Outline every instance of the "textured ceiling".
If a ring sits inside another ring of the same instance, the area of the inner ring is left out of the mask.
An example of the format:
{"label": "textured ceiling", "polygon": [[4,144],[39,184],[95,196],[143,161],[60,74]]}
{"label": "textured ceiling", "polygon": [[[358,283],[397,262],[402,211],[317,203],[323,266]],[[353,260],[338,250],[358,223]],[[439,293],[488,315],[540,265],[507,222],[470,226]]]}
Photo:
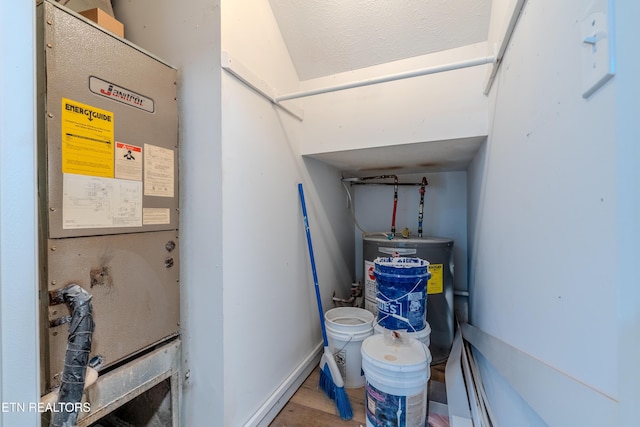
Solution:
{"label": "textured ceiling", "polygon": [[268,0],[288,49],[300,80],[306,80],[439,51],[476,43],[487,40],[491,0]]}

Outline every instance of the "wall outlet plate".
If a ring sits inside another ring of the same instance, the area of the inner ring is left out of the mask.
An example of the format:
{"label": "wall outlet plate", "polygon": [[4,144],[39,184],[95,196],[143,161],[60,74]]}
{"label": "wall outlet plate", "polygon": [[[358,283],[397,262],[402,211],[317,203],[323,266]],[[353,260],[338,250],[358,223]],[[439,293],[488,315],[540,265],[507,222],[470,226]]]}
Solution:
{"label": "wall outlet plate", "polygon": [[614,33],[612,0],[598,1],[587,14],[580,24],[580,28],[582,55],[582,80],[583,98],[588,98],[614,76],[615,72],[614,49]]}

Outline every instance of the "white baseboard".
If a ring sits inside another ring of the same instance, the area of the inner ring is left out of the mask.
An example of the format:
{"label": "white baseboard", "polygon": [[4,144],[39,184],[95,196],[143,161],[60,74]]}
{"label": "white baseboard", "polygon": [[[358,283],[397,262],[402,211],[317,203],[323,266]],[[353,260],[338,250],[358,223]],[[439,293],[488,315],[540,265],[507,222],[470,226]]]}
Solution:
{"label": "white baseboard", "polygon": [[269,425],[318,364],[324,347],[321,341],[314,349],[291,373],[244,425],[246,427],[265,427]]}

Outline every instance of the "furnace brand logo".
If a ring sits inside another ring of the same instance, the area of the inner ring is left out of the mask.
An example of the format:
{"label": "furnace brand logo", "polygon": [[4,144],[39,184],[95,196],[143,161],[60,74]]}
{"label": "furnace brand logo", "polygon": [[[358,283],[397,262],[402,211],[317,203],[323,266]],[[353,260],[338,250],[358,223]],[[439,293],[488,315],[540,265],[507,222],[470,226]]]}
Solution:
{"label": "furnace brand logo", "polygon": [[154,113],[154,101],[150,98],[144,96],[114,84],[100,79],[94,76],[90,76],[89,81],[89,87],[90,91],[96,94],[125,104],[151,113]]}

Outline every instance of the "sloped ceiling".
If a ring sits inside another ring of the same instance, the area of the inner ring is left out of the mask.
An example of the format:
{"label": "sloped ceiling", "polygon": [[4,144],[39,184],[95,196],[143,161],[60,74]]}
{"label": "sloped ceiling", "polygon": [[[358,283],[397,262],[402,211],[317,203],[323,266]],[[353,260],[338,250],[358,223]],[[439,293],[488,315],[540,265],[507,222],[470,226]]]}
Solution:
{"label": "sloped ceiling", "polygon": [[472,44],[487,40],[491,0],[272,0],[268,0],[298,74],[299,80],[306,80]]}

